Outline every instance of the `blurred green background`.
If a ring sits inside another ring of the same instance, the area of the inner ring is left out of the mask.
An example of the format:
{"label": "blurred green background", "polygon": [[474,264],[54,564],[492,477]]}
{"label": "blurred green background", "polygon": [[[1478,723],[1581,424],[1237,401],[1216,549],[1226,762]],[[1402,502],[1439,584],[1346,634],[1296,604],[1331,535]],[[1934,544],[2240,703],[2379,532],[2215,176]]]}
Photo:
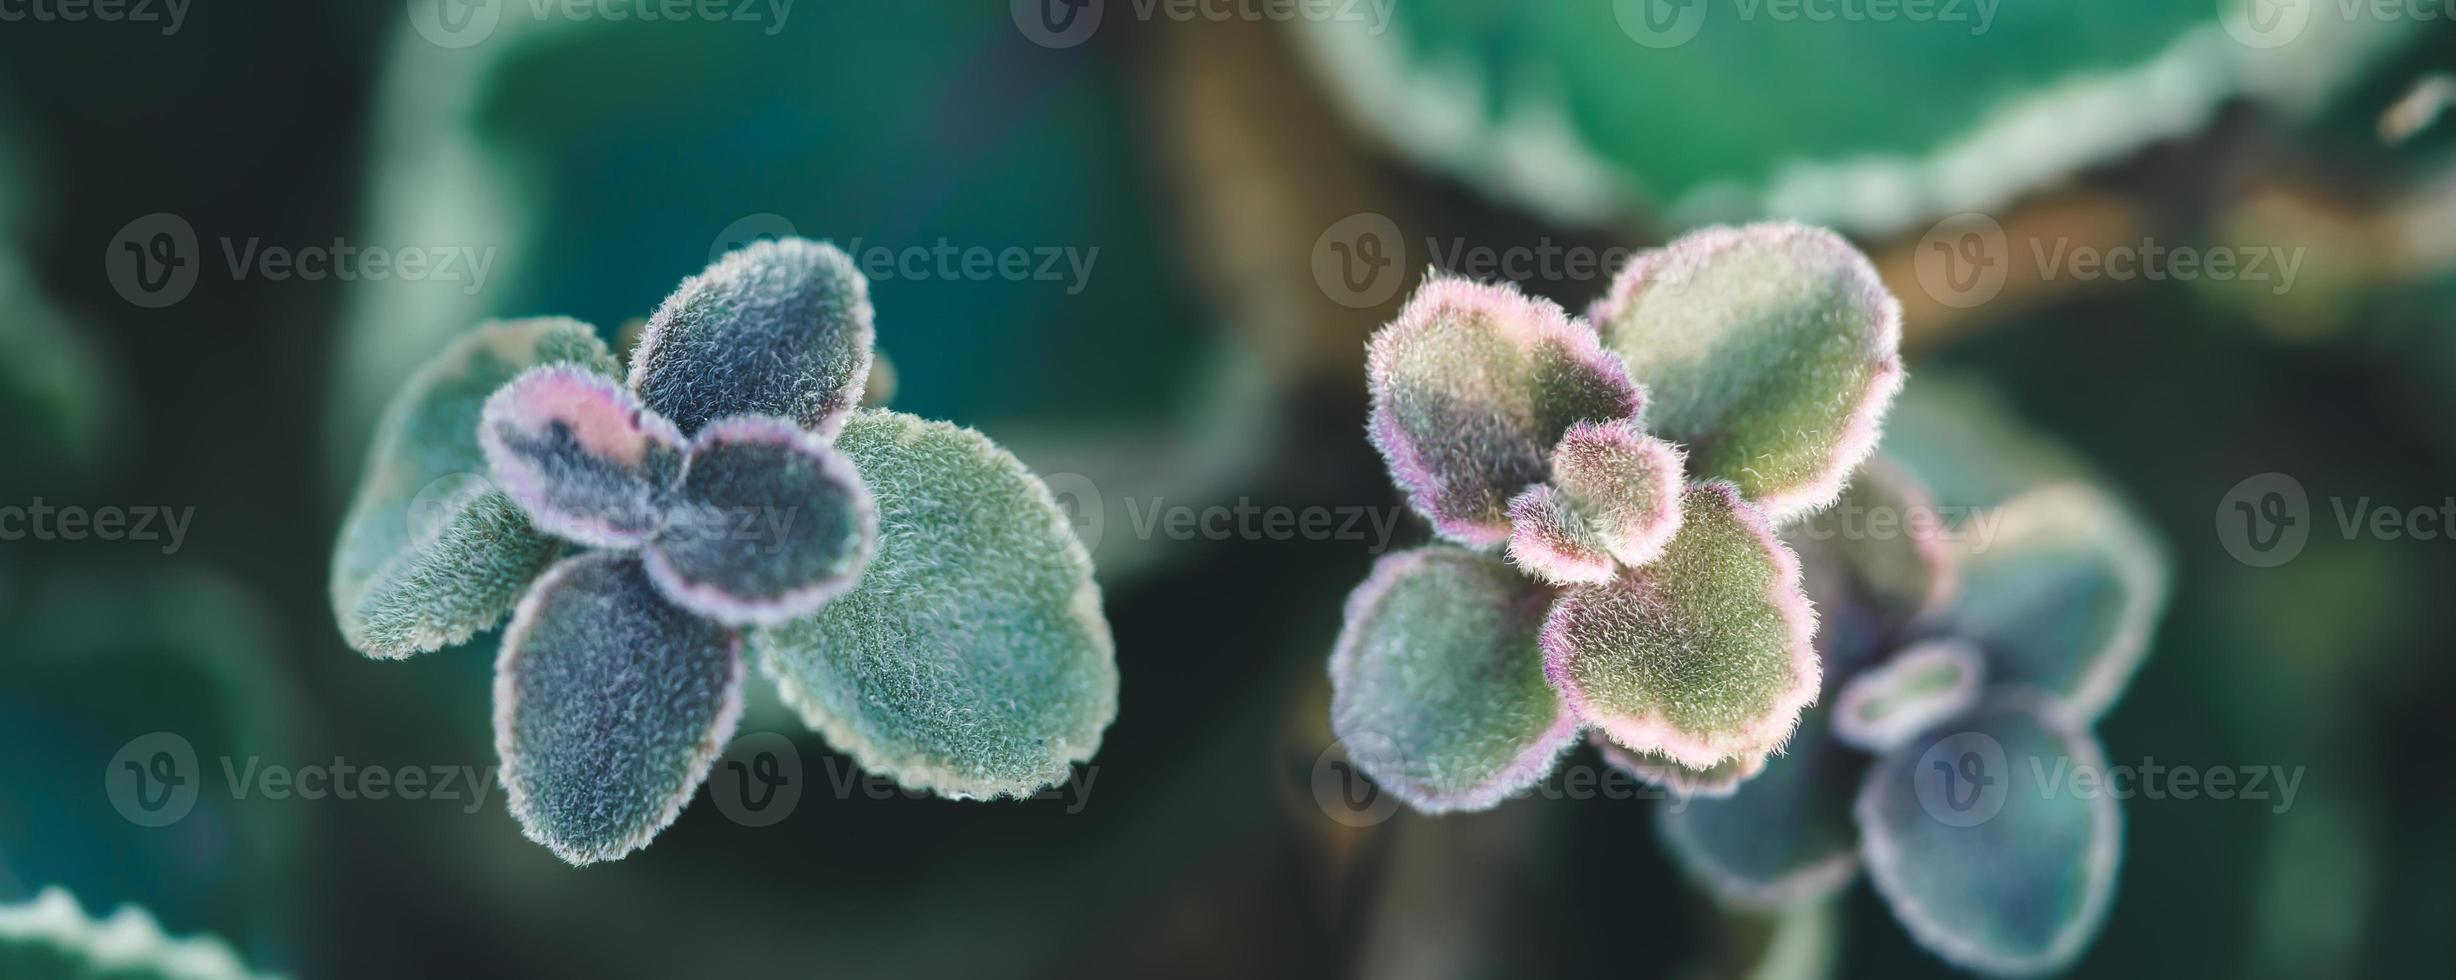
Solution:
{"label": "blurred green background", "polygon": [[[1363,434],[1362,343],[1426,270],[1485,248],[1526,260],[1467,270],[1583,308],[1612,269],[1543,266],[1539,255],[1616,256],[1709,221],[1798,216],[1850,232],[1904,297],[1913,381],[1979,389],[2129,498],[2164,536],[2177,587],[2144,672],[2100,732],[2115,762],[2301,768],[2295,801],[2133,800],[2114,916],[2080,971],[2118,975],[2371,976],[2440,972],[2456,955],[2456,787],[2442,778],[2456,541],[2338,529],[2332,503],[2436,508],[2456,493],[2456,131],[2426,125],[2448,88],[2456,31],[2434,6],[2383,19],[2310,3],[2291,31],[2211,3],[2006,3],[1987,20],[1788,19],[1755,4],[1413,0],[1321,6],[1095,4],[1097,23],[1053,33],[1033,2],[721,4],[680,19],[642,19],[655,3],[457,0],[329,4],[285,1],[0,24],[0,505],[194,508],[184,541],[0,540],[0,902],[64,884],[94,913],[140,903],[174,934],[219,933],[256,968],[298,975],[1726,976],[1756,968],[1766,925],[1718,914],[1664,859],[1644,799],[1525,799],[1485,814],[1348,826],[1316,804],[1310,782],[1327,743],[1323,670],[1343,599],[1385,542],[1138,533],[1156,507],[1401,508]],[[746,828],[703,801],[642,854],[578,871],[524,840],[499,800],[234,799],[219,764],[489,767],[492,638],[402,663],[373,663],[342,646],[324,596],[333,530],[380,405],[419,361],[484,316],[564,313],[621,333],[725,246],[786,231],[884,250],[1028,250],[1032,276],[892,270],[873,284],[898,409],[978,426],[1043,474],[1072,474],[1117,637],[1123,702],[1080,800],[968,804],[865,792],[851,766],[773,705],[754,704],[741,729],[791,735],[807,784],[789,819]],[[166,828],[123,820],[101,787],[122,746],[155,731],[179,732],[205,761],[195,812]],[[1943,975],[1861,884],[1825,919],[1787,923],[1842,976]],[[2271,471],[2296,478],[2311,498],[2308,545],[2274,568],[2236,561],[2221,538],[2229,491]],[[2288,255],[2296,278],[2091,274],[2035,256],[2143,246]],[[1983,214],[2006,276],[1972,294],[1933,266],[1940,219]],[[1332,248],[1366,214],[1399,234],[1391,288],[1356,291]],[[149,290],[119,257],[169,224],[185,223],[193,284]],[[447,279],[373,273],[366,248],[483,256]],[[340,246],[353,276],[286,274],[232,256]],[[1390,547],[1427,537],[1410,516]]]}

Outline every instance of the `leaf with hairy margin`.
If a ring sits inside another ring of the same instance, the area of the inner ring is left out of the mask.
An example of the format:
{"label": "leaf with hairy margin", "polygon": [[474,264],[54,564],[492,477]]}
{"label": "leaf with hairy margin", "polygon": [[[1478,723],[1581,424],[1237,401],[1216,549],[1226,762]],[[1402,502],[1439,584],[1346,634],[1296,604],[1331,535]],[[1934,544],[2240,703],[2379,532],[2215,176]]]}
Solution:
{"label": "leaf with hairy margin", "polygon": [[255,976],[222,939],[208,935],[174,938],[166,934],[152,915],[141,907],[126,904],[106,919],[89,918],[76,898],[63,888],[49,887],[27,902],[0,906],[0,975],[16,980],[252,980]]}
{"label": "leaf with hairy margin", "polygon": [[1949,538],[1959,532],[1945,526],[1944,513],[1916,476],[1880,455],[1869,458],[1855,472],[1839,499],[1831,507],[1807,516],[1784,530],[1783,537],[1813,567],[1831,565],[1842,581],[1827,584],[1896,627],[1918,614],[1942,607],[1952,599],[1958,587],[1958,569]]}
{"label": "leaf with hairy margin", "polygon": [[1859,844],[1849,809],[1866,761],[1836,741],[1828,731],[1826,708],[1807,711],[1800,731],[1781,754],[1766,759],[1763,770],[1720,798],[1701,795],[1673,801],[1658,808],[1657,827],[1669,853],[1686,874],[1726,903],[1753,908],[1784,906],[1819,899],[1841,888],[1858,866]]}
{"label": "leaf with hairy margin", "polygon": [[1977,704],[1986,683],[1983,655],[1974,647],[1956,638],[1919,643],[1896,654],[1889,660],[1852,678],[1841,690],[1833,707],[1833,723],[1837,736],[1852,746],[1872,752],[1889,751],[1935,725],[1966,712]]}
{"label": "leaf with hairy margin", "polygon": [[890,776],[905,786],[959,798],[1022,797],[1067,778],[1071,763],[1090,760],[1116,711],[1118,687],[1113,641],[1086,550],[1047,487],[1011,455],[975,431],[890,411],[854,411],[835,444],[869,484],[878,506],[876,551],[857,583],[814,615],[751,634],[763,668],[806,722],[868,770]]}
{"label": "leaf with hairy margin", "polygon": [[701,783],[740,718],[743,674],[739,634],[663,601],[633,554],[592,551],[551,568],[524,600],[505,636],[494,685],[496,744],[510,807],[527,836],[576,866],[618,858],[643,847],[674,820]]}
{"label": "leaf with hairy margin", "polygon": [[1875,448],[1884,414],[1905,377],[1900,358],[1901,308],[1864,255],[1833,232],[1786,222],[1700,229],[1632,260],[1588,316],[1651,397],[1649,430],[1687,447],[1691,478],[1730,480],[1779,523],[1831,503],[1851,471]]}
{"label": "leaf with hairy margin", "polygon": [[1552,452],[1550,482],[1522,493],[1509,504],[1512,530],[1508,552],[1523,568],[1553,584],[1593,584],[1610,580],[1617,564],[1635,567],[1654,561],[1679,529],[1684,457],[1679,447],[1647,435],[1634,419],[1601,423],[1581,422],[1570,426]]}
{"label": "leaf with hairy margin", "polygon": [[329,593],[342,633],[352,647],[370,656],[396,658],[460,643],[508,614],[530,582],[561,553],[562,544],[538,532],[512,501],[483,476],[489,468],[475,436],[487,397],[524,370],[541,364],[568,363],[611,374],[616,364],[588,325],[560,317],[489,323],[451,345],[412,375],[390,404],[373,440],[359,486],[336,543]]}
{"label": "leaf with hairy margin", "polygon": [[1589,732],[1589,741],[1596,746],[1607,764],[1647,785],[1680,796],[1727,797],[1746,781],[1763,772],[1770,753],[1756,753],[1734,756],[1709,768],[1700,769],[1684,765],[1658,753],[1632,751],[1619,745],[1601,732]]}
{"label": "leaf with hairy margin", "polygon": [[1579,727],[1545,679],[1538,636],[1551,596],[1498,558],[1453,547],[1438,545],[1385,556],[1347,601],[1344,626],[1330,660],[1332,729],[1364,772],[1383,788],[1425,813],[1488,808],[1543,778],[1572,743]]}
{"label": "leaf with hairy margin", "polygon": [[662,525],[669,495],[680,478],[686,449],[684,438],[673,424],[644,406],[615,380],[581,367],[562,363],[527,370],[486,400],[477,435],[494,481],[539,528],[571,541],[599,547],[628,548],[643,544]]}
{"label": "leaf with hairy margin", "polygon": [[1818,691],[1821,667],[1812,642],[1816,617],[1802,595],[1798,558],[1774,537],[1763,516],[1727,482],[1694,485],[1684,493],[1682,528],[1655,563],[1625,572],[1610,584],[1572,588],[1556,604],[1543,629],[1547,676],[1580,718],[1632,751],[1653,752],[1691,768],[1708,769],[1729,758],[1778,750]]}
{"label": "leaf with hairy margin", "polygon": [[710,423],[691,443],[689,462],[664,529],[644,554],[648,573],[669,601],[728,625],[776,625],[812,613],[851,586],[872,554],[876,538],[877,506],[852,464],[820,437],[777,417],[741,416]]}
{"label": "leaf with hairy margin", "polygon": [[644,402],[692,435],[714,419],[744,414],[779,415],[826,436],[834,434],[861,399],[872,363],[875,332],[868,283],[849,256],[831,244],[790,238],[759,241],[723,256],[702,273],[688,279],[654,312],[632,357],[628,383]]}
{"label": "leaf with hairy margin", "polygon": [[1637,417],[1645,396],[1585,323],[1572,321],[1550,301],[1525,296],[1511,286],[1478,284],[1454,277],[1428,280],[1393,321],[1375,334],[1368,347],[1368,375],[1373,406],[1369,434],[1413,507],[1447,538],[1472,546],[1496,545],[1510,535],[1509,500],[1548,477],[1551,450],[1573,423]]}
{"label": "leaf with hairy margin", "polygon": [[2096,719],[2116,702],[2143,660],[2168,590],[2168,573],[2164,557],[2148,534],[2113,498],[2084,484],[2065,483],[2044,487],[2008,501],[1997,515],[1992,536],[1967,535],[1961,544],[1962,586],[1960,597],[1945,615],[1958,634],[1974,641],[1987,655],[1991,684],[2018,683],[2042,689],[2063,701],[2084,722]]}
{"label": "leaf with hairy margin", "polygon": [[2078,793],[2061,784],[2041,786],[2032,773],[2106,772],[2106,761],[2095,737],[2055,701],[2032,692],[1994,696],[1978,710],[1894,750],[1869,770],[1854,807],[1872,883],[1914,938],[1940,956],[1962,967],[2000,975],[2034,975],[2064,968],[2080,955],[2102,924],[2110,906],[2121,849],[2122,821],[2112,792]]}

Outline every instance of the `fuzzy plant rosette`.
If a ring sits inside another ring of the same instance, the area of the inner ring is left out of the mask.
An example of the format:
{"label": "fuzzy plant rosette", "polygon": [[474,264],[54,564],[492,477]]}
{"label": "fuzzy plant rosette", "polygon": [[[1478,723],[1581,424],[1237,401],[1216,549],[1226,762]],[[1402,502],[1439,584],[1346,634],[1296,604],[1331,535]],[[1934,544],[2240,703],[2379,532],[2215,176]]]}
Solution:
{"label": "fuzzy plant rosette", "polygon": [[1118,680],[1111,636],[1087,552],[1046,486],[1010,454],[973,430],[862,405],[876,336],[867,283],[844,253],[823,243],[792,239],[753,243],[686,281],[650,318],[625,375],[591,326],[561,318],[488,323],[442,352],[410,378],[385,414],[335,551],[330,595],[345,639],[365,655],[390,660],[461,643],[510,616],[495,672],[495,737],[510,808],[527,834],[575,865],[617,858],[643,846],[677,817],[739,722],[748,655],[807,724],[869,771],[951,798],[1029,797],[1093,755],[1116,709]]}
{"label": "fuzzy plant rosette", "polygon": [[1431,280],[1370,343],[1371,437],[1409,501],[1444,541],[1384,557],[1350,597],[1331,663],[1333,729],[1347,755],[1383,789],[1425,814],[1490,808],[1546,778],[1584,734],[1610,765],[1681,799],[1659,810],[1663,838],[1682,866],[1722,902],[1747,909],[1784,906],[1832,895],[1862,864],[1914,938],[1953,962],[1992,973],[2033,973],[2071,962],[2104,917],[2120,835],[2110,801],[2022,791],[2014,781],[2031,767],[2104,767],[2087,723],[2110,704],[2140,659],[2163,582],[2159,564],[2118,508],[2081,484],[2060,484],[2006,504],[1986,552],[1957,556],[1946,533],[1828,533],[1831,513],[1937,514],[1914,478],[1872,453],[1905,376],[1899,360],[1900,308],[1861,253],[1827,231],[1781,223],[1705,229],[1634,258],[1584,320],[1507,287]]}

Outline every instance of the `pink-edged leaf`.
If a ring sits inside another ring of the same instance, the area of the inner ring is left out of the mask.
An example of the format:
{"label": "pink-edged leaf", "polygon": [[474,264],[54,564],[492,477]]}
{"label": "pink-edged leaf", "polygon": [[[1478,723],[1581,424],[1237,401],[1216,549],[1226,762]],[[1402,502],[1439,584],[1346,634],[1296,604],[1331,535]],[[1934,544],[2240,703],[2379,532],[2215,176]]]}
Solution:
{"label": "pink-edged leaf", "polygon": [[575,542],[600,547],[635,548],[656,532],[664,517],[667,497],[682,472],[685,448],[681,432],[609,378],[574,365],[560,364],[530,369],[487,399],[476,436],[495,482],[543,530]]}
{"label": "pink-edged leaf", "polygon": [[663,530],[644,555],[648,574],[670,601],[730,626],[776,625],[811,613],[852,586],[871,557],[877,533],[877,507],[852,463],[820,437],[780,417],[743,416],[712,422],[692,440],[688,464]]}

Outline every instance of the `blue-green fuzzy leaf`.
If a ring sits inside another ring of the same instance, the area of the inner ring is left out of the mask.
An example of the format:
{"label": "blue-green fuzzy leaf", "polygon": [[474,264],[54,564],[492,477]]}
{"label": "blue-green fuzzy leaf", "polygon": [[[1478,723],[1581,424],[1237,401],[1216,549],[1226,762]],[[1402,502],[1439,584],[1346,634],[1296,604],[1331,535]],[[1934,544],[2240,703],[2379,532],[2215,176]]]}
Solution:
{"label": "blue-green fuzzy leaf", "polygon": [[139,906],[123,906],[107,919],[91,919],[71,893],[55,887],[22,904],[0,905],[0,975],[15,980],[249,980],[255,976],[226,944],[212,936],[173,938],[165,934],[154,918]]}
{"label": "blue-green fuzzy leaf", "polygon": [[1572,423],[1632,418],[1643,408],[1644,394],[1630,381],[1618,359],[1602,350],[1593,331],[1548,301],[1525,296],[1509,285],[1481,285],[1459,278],[1435,278],[1424,285],[1395,319],[1374,335],[1369,348],[1368,374],[1373,406],[1369,435],[1412,504],[1445,537],[1472,546],[1496,545],[1510,535],[1509,500],[1549,477],[1549,456]]}
{"label": "blue-green fuzzy leaf", "polygon": [[1658,557],[1679,528],[1684,467],[1682,451],[1668,442],[1648,436],[1633,418],[1604,423],[1581,422],[1570,427],[1552,452],[1550,482],[1525,491],[1510,503],[1510,556],[1536,576],[1558,585],[1609,581],[1618,565],[1641,566]]}
{"label": "blue-green fuzzy leaf", "polygon": [[541,364],[568,363],[611,374],[615,363],[589,326],[562,318],[489,323],[453,344],[414,374],[395,397],[377,430],[357,492],[336,542],[329,593],[342,633],[351,646],[370,656],[401,657],[461,642],[508,614],[529,582],[560,553],[561,544],[538,533],[516,505],[484,477],[488,467],[475,435],[487,397],[522,371]]}
{"label": "blue-green fuzzy leaf", "polygon": [[[1871,880],[1913,937],[1939,955],[1963,967],[2003,976],[2052,972],[2070,964],[2091,942],[2111,903],[2121,848],[2121,820],[2097,739],[2050,698],[2008,694],[1891,752],[1870,769],[1854,806]],[[2090,773],[2088,786],[2074,781],[2075,771]]]}
{"label": "blue-green fuzzy leaf", "polygon": [[760,241],[725,255],[699,275],[689,278],[655,311],[631,360],[630,384],[644,402],[691,434],[717,418],[746,414],[779,415],[823,434],[833,434],[861,399],[872,361],[875,330],[867,281],[846,254],[830,244],[792,238]]}
{"label": "blue-green fuzzy leaf", "polygon": [[879,505],[877,551],[856,585],[812,616],[753,634],[761,665],[806,722],[869,770],[889,775],[903,785],[960,798],[1024,796],[1065,778],[1071,763],[1090,759],[1116,710],[1118,681],[1113,642],[1084,547],[1046,486],[1010,454],[972,430],[888,411],[862,410],[853,413],[835,446],[854,463]]}
{"label": "blue-green fuzzy leaf", "polygon": [[2067,483],[2040,488],[2006,503],[1997,515],[1992,535],[1967,535],[1961,543],[1962,592],[1947,614],[1956,632],[1978,644],[1987,653],[1990,683],[2017,683],[2039,688],[2062,700],[2084,722],[2098,717],[2115,703],[2144,658],[2167,593],[2168,571],[2160,548],[2114,499],[2085,485]]}
{"label": "blue-green fuzzy leaf", "polygon": [[1832,713],[1834,732],[1846,743],[1867,751],[1886,752],[1932,727],[1965,712],[1977,704],[1986,681],[1983,654],[1959,638],[1927,641],[1896,653],[1891,659],[1850,679],[1837,696]]}
{"label": "blue-green fuzzy leaf", "polygon": [[742,672],[739,634],[664,602],[634,556],[595,551],[551,568],[524,600],[506,633],[495,685],[496,741],[510,807],[528,836],[576,866],[621,857],[642,847],[673,821],[698,787],[740,717]]}
{"label": "blue-green fuzzy leaf", "polygon": [[878,512],[869,491],[850,462],[819,437],[782,418],[746,416],[721,420],[702,429],[692,443],[689,466],[664,529],[644,556],[650,577],[670,600],[702,615],[733,625],[774,625],[810,614],[852,585],[873,552]]}
{"label": "blue-green fuzzy leaf", "polygon": [[1962,508],[1993,505],[2046,483],[2073,480],[2094,481],[2084,463],[2068,450],[2023,425],[1995,391],[1983,379],[1924,369],[1916,383],[1907,384],[1887,418],[1884,457],[1905,469],[1940,502]]}
{"label": "blue-green fuzzy leaf", "polygon": [[1726,482],[1694,485],[1684,493],[1681,529],[1658,560],[1604,585],[1571,588],[1555,605],[1542,631],[1547,675],[1579,718],[1632,751],[1654,753],[1695,769],[1709,769],[1729,758],[1774,751],[1790,736],[1802,709],[1816,699],[1821,673],[1813,641],[1816,617],[1801,593],[1801,567],[1792,552],[1774,537],[1764,518]]}
{"label": "blue-green fuzzy leaf", "polygon": [[487,400],[477,435],[494,481],[540,529],[572,541],[600,547],[632,547],[645,542],[662,524],[670,495],[682,472],[686,441],[672,423],[644,407],[615,381],[587,368],[564,364],[538,367],[520,375]]}
{"label": "blue-green fuzzy leaf", "polygon": [[1827,728],[1829,711],[1821,707],[1808,711],[1801,730],[1782,753],[1767,758],[1761,771],[1721,798],[1695,796],[1667,803],[1658,810],[1658,828],[1669,853],[1688,875],[1724,902],[1749,907],[1769,907],[1815,900],[1838,890],[1857,868],[1859,847],[1849,804],[1865,768],[1865,759],[1837,742]]}
{"label": "blue-green fuzzy leaf", "polygon": [[1357,765],[1381,787],[1425,812],[1484,809],[1542,779],[1574,740],[1579,725],[1546,681],[1538,635],[1551,596],[1497,558],[1445,545],[1386,555],[1347,601],[1345,624],[1330,660],[1332,729]]}
{"label": "blue-green fuzzy leaf", "polygon": [[1649,430],[1686,446],[1691,478],[1731,480],[1778,523],[1821,507],[1837,497],[1850,471],[1875,448],[1885,412],[1905,377],[1899,357],[1901,308],[1866,258],[1830,231],[1784,222],[1703,229],[1631,260],[1590,315],[1609,348],[1624,357],[1631,376],[1650,391]]}
{"label": "blue-green fuzzy leaf", "polygon": [[1919,614],[1940,608],[1954,596],[1959,577],[1950,539],[1955,532],[1943,522],[1945,513],[1915,476],[1879,454],[1860,465],[1833,506],[1806,516],[1784,531],[1783,536],[1812,568],[1830,568],[1838,580],[1817,587],[1896,626]]}

